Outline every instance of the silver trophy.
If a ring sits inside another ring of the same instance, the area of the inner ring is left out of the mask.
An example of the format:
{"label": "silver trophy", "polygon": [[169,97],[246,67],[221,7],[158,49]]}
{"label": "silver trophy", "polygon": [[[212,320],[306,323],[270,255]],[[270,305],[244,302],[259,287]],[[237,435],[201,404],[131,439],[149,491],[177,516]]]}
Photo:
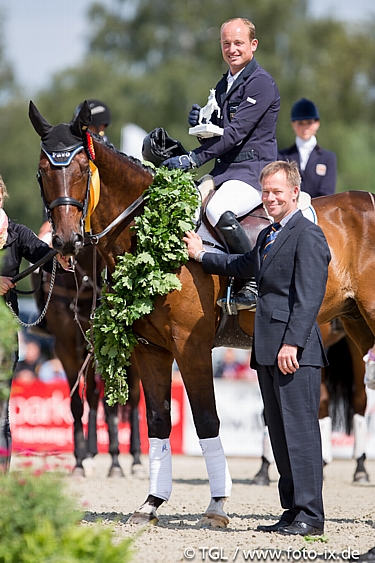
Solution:
{"label": "silver trophy", "polygon": [[219,119],[221,115],[221,111],[219,106],[217,103],[215,93],[215,89],[210,89],[210,93],[208,97],[208,101],[206,105],[200,109],[198,123],[199,124],[194,127],[189,128],[189,134],[197,136],[206,138],[215,136],[219,136],[223,135],[224,130],[216,125],[212,124],[210,120],[213,113],[216,111]]}

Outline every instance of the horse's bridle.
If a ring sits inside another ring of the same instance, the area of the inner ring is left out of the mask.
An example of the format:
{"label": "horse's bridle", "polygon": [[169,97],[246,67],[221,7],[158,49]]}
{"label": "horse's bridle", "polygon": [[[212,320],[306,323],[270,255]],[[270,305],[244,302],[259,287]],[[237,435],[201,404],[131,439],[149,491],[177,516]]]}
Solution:
{"label": "horse's bridle", "polygon": [[[84,236],[84,221],[87,215],[88,205],[90,195],[91,171],[88,167],[87,174],[87,186],[85,198],[83,203],[74,198],[66,196],[57,198],[48,204],[45,198],[41,173],[39,168],[37,175],[37,179],[39,184],[41,196],[46,210],[47,216],[52,228],[53,233],[55,231],[51,214],[51,210],[57,207],[70,205],[76,207],[82,212],[82,216],[80,222],[82,233]],[[84,144],[82,143],[66,148],[60,151],[49,151],[41,142],[41,148],[44,153],[52,165],[61,168],[68,168],[76,155],[83,150],[85,150]]]}
{"label": "horse's bridle", "polygon": [[[44,193],[41,173],[38,169],[37,178],[40,189],[41,196],[47,213],[48,221],[50,222],[53,232],[55,231],[51,214],[51,210],[59,206],[66,206],[68,205],[77,207],[82,213],[80,224],[83,237],[84,235],[84,221],[87,215],[90,193],[90,188],[92,173],[89,167],[88,172],[86,195],[83,203],[74,198],[66,196],[57,198],[49,204],[46,201]],[[98,244],[99,240],[110,232],[118,224],[123,223],[123,228],[126,228],[134,218],[137,212],[144,202],[144,197],[142,195],[116,217],[103,231],[97,234],[86,234],[92,244]],[[64,168],[68,168],[74,158],[80,151],[85,150],[87,158],[92,159],[88,149],[83,142],[60,151],[50,151],[41,143],[42,150],[52,165]]]}

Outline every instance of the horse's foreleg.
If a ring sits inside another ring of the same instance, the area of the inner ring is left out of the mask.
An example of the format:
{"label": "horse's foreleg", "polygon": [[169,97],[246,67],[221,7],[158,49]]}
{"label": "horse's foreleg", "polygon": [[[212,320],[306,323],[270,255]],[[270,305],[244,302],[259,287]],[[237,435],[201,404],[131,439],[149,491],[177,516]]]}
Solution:
{"label": "horse's foreleg", "polygon": [[150,479],[149,494],[145,502],[127,521],[131,524],[141,524],[154,523],[158,522],[157,510],[162,503],[169,499],[172,489],[172,459],[169,438],[171,430],[171,378],[173,358],[172,354],[166,350],[139,344],[132,356],[132,367],[137,373],[142,375],[142,380],[145,397],[149,442],[149,463]]}
{"label": "horse's foreleg", "polygon": [[229,519],[223,508],[225,500],[230,496],[232,483],[224,452],[219,434],[219,419],[217,414],[213,383],[211,356],[208,353],[206,362],[204,356],[195,361],[198,344],[194,345],[192,338],[190,343],[193,347],[190,354],[185,348],[183,357],[177,359],[188,396],[199,441],[205,461],[210,485],[211,499],[209,506],[199,524],[203,526],[220,527],[227,527]]}

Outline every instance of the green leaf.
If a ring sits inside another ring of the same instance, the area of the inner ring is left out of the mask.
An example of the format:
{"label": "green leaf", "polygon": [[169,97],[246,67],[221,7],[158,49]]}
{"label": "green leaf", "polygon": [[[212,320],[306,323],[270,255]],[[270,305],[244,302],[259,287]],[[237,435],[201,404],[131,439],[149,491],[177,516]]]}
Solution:
{"label": "green leaf", "polygon": [[132,325],[135,321],[152,312],[157,297],[181,288],[181,282],[174,272],[189,259],[182,238],[185,232],[193,228],[192,218],[200,202],[197,190],[191,175],[178,170],[169,171],[161,167],[155,171],[154,181],[144,195],[146,204],[142,216],[136,217],[134,230],[137,236],[137,249],[134,255],[127,253],[118,257],[116,268],[112,275],[113,283],[111,291],[104,289],[99,307],[96,312],[94,324],[94,349],[98,370],[104,379],[107,402],[111,405],[117,402],[124,404],[128,397],[128,389],[126,381],[127,368],[130,364],[130,356],[138,341],[132,330]]}

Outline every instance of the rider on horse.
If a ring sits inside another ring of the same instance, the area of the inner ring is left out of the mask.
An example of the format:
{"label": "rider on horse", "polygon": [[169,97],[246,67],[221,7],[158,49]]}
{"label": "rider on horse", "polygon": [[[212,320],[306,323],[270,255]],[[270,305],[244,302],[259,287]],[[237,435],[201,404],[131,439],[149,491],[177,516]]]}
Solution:
{"label": "rider on horse", "polygon": [[[212,226],[217,228],[222,236],[230,253],[242,253],[251,250],[249,242],[237,218],[243,216],[261,204],[261,188],[259,182],[260,173],[265,165],[275,160],[277,156],[276,125],[280,104],[280,96],[274,80],[257,62],[254,57],[258,44],[253,23],[243,18],[235,18],[224,23],[221,28],[221,47],[224,60],[229,66],[228,72],[216,85],[216,100],[220,110],[220,118],[215,111],[213,115],[213,124],[223,128],[223,135],[203,139],[201,146],[185,155],[168,158],[163,164],[171,169],[176,168],[188,169],[198,167],[213,159],[215,163],[211,173],[215,184],[215,193],[207,206],[207,217]],[[254,285],[247,282],[234,298],[238,309],[253,309],[256,304]],[[199,105],[194,104],[188,119],[190,125],[195,126],[199,124],[200,110]],[[223,306],[223,301],[219,299],[219,304]]]}

